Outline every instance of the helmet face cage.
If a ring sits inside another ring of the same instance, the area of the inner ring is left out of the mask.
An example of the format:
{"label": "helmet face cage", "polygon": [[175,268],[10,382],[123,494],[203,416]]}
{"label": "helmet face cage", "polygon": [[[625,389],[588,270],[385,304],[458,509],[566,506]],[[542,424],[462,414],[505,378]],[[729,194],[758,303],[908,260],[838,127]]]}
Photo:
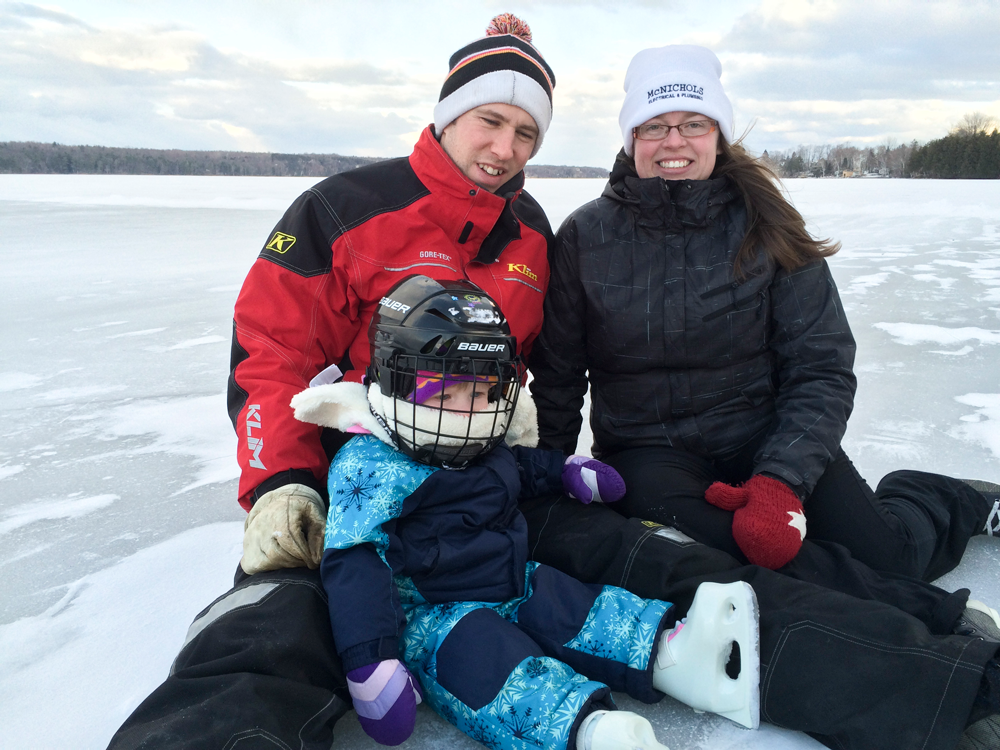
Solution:
{"label": "helmet face cage", "polygon": [[382,301],[369,330],[373,354],[368,377],[379,385],[384,404],[381,419],[400,451],[417,461],[444,468],[458,469],[502,443],[512,420],[524,372],[516,353],[516,341],[496,304],[470,282],[445,282],[447,286],[426,277],[418,276],[402,281]]}
{"label": "helmet face cage", "polygon": [[[519,364],[511,361],[471,359],[430,363],[425,358],[396,354],[381,370],[380,384],[389,381],[392,399],[387,400],[385,418],[399,449],[413,459],[427,464],[454,469],[462,468],[477,457],[492,450],[505,438],[519,395],[521,374]],[[421,390],[434,391],[424,399]]]}

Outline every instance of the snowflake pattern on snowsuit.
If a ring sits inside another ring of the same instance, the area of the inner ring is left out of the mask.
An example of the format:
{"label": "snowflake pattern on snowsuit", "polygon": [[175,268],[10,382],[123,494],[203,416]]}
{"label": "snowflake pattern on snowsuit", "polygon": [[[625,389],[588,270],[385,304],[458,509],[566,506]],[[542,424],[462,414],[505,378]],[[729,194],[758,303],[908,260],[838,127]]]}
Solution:
{"label": "snowflake pattern on snowsuit", "polygon": [[[492,701],[475,710],[451,694],[438,680],[437,652],[443,642],[465,616],[487,607],[509,623],[517,623],[518,608],[533,596],[532,575],[539,565],[527,563],[523,597],[492,603],[467,601],[432,604],[427,602],[409,577],[397,574],[393,579],[408,621],[401,642],[401,658],[420,682],[427,700],[437,713],[476,741],[496,750],[528,750],[532,748],[566,748],[578,714],[597,693],[605,704],[613,706],[605,684],[586,678],[558,659],[545,656],[529,656],[515,666]],[[436,469],[416,462],[371,436],[358,436],[349,441],[338,453],[330,467],[329,482],[330,503],[325,538],[326,549],[347,549],[360,544],[373,544],[384,564],[390,540],[381,525],[399,516],[404,502]],[[670,604],[643,599],[609,585],[595,598],[581,631],[564,647],[645,671],[654,646],[653,640]]]}
{"label": "snowflake pattern on snowsuit", "polygon": [[670,605],[658,600],[645,600],[621,588],[605,587],[592,608],[587,620],[577,637],[565,645],[570,648],[604,658],[617,659],[624,649],[627,653],[627,665],[638,670],[646,670],[660,623]]}
{"label": "snowflake pattern on snowsuit", "polygon": [[[538,747],[566,748],[577,716],[594,694],[606,688],[603,683],[589,680],[561,661],[547,656],[526,658],[515,667],[493,700],[478,710],[472,709],[442,687],[438,681],[436,653],[445,639],[465,616],[479,609],[489,608],[509,622],[516,622],[519,607],[533,596],[532,575],[539,565],[529,561],[525,573],[525,595],[500,603],[460,602],[445,604],[424,603],[407,608],[407,625],[403,638],[405,663],[420,681],[429,704],[442,716],[469,736],[490,748],[521,750]],[[619,588],[606,586],[596,598],[580,632],[566,644],[567,648],[625,664],[641,671],[646,670],[654,645],[653,641],[671,605],[662,601],[645,600]]]}
{"label": "snowflake pattern on snowsuit", "polygon": [[413,461],[371,435],[354,437],[338,451],[330,467],[328,486],[330,503],[324,540],[324,549],[345,549],[371,542],[385,563],[385,553],[389,545],[389,538],[381,528],[382,524],[399,516],[404,500],[411,494],[437,469]]}

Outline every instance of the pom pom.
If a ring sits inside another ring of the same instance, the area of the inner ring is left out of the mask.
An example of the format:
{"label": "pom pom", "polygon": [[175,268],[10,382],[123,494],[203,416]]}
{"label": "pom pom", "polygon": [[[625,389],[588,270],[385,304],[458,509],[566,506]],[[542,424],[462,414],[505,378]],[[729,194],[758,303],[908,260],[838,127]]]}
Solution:
{"label": "pom pom", "polygon": [[493,18],[486,30],[486,36],[509,34],[516,36],[527,42],[531,43],[532,37],[530,27],[526,23],[510,13],[503,13]]}

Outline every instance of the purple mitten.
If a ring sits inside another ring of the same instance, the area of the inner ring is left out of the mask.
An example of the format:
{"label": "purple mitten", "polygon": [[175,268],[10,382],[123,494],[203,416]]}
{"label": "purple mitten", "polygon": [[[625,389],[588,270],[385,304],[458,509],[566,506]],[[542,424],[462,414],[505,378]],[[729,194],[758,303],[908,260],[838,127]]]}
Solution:
{"label": "purple mitten", "polygon": [[409,737],[414,729],[416,717],[416,705],[421,702],[421,695],[416,681],[404,665],[396,659],[378,662],[352,670],[347,675],[349,691],[362,728],[372,739],[383,745],[399,745]]}
{"label": "purple mitten", "polygon": [[625,493],[625,485],[622,478],[615,469],[593,458],[574,454],[567,458],[562,471],[562,481],[564,490],[569,496],[586,504],[594,500],[606,503],[614,502],[621,499]]}

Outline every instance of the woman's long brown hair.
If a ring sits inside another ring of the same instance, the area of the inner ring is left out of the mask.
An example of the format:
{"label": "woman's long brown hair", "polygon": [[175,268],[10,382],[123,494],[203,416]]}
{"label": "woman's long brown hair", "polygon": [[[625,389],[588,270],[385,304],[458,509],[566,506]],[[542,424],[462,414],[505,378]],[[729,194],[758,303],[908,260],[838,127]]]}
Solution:
{"label": "woman's long brown hair", "polygon": [[726,176],[733,182],[744,199],[748,215],[747,231],[734,263],[734,273],[741,278],[741,266],[751,263],[759,245],[782,269],[791,270],[815,260],[833,255],[840,249],[840,243],[829,239],[817,240],[807,232],[804,219],[779,190],[777,174],[759,159],[752,157],[740,144],[741,139],[730,145],[720,134],[719,143],[720,150],[712,177]]}

